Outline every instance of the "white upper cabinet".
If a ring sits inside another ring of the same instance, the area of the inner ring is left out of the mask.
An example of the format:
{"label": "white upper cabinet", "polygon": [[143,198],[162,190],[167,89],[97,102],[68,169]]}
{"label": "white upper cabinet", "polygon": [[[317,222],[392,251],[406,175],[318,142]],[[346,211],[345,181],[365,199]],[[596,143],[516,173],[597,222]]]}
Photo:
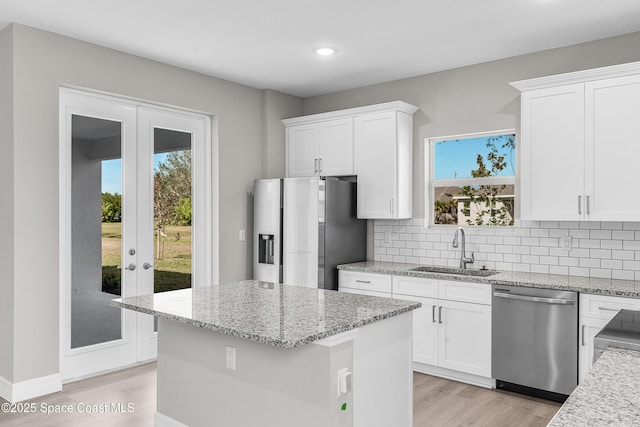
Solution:
{"label": "white upper cabinet", "polygon": [[287,166],[286,177],[310,177],[318,175],[318,152],[317,148],[318,142],[318,128],[317,124],[290,126],[286,131],[286,164]]}
{"label": "white upper cabinet", "polygon": [[355,164],[355,168],[358,179],[358,203],[357,214],[359,218],[392,219],[411,218],[412,212],[412,115],[401,111],[394,110],[362,115],[356,118]]}
{"label": "white upper cabinet", "polygon": [[286,177],[321,176],[342,176],[357,175],[358,182],[357,203],[357,217],[363,219],[412,218],[412,141],[413,115],[418,108],[404,102],[397,101],[283,120],[286,130]]}
{"label": "white upper cabinet", "polygon": [[585,130],[585,165],[588,172],[585,177],[586,211],[588,218],[595,221],[640,221],[640,198],[630,196],[630,191],[637,180],[638,160],[640,156],[640,75],[636,75],[585,83],[585,109],[587,126]]}
{"label": "white upper cabinet", "polygon": [[640,221],[640,201],[628,197],[628,183],[633,182],[636,159],[640,152],[640,62],[511,83],[522,92],[522,111],[520,148],[521,162],[521,218],[528,220]]}
{"label": "white upper cabinet", "polygon": [[353,146],[354,142],[353,129],[353,118],[346,118],[296,125],[287,127],[286,137],[287,177],[332,176],[345,176],[354,174],[353,157]]}
{"label": "white upper cabinet", "polygon": [[584,178],[584,102],[583,85],[579,84],[527,91],[522,94],[522,116],[520,150],[521,156],[521,215],[523,219],[550,220],[575,220],[580,219],[578,206],[583,196]]}

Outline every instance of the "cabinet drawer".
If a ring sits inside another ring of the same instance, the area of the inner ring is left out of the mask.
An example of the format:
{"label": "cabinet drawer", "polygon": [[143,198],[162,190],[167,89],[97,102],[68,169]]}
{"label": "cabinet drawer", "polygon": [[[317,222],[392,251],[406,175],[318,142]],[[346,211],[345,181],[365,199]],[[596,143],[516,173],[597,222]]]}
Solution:
{"label": "cabinet drawer", "polygon": [[439,288],[438,279],[420,278],[401,276],[393,276],[393,295],[400,295],[417,296],[431,298],[438,298]]}
{"label": "cabinet drawer", "polygon": [[369,291],[385,292],[390,295],[392,291],[392,284],[391,275],[367,273],[339,270],[339,291],[343,288],[359,289]]}
{"label": "cabinet drawer", "polygon": [[455,281],[439,280],[439,298],[441,299],[490,305],[492,301],[492,294],[491,296],[492,287],[486,284],[474,283]]}
{"label": "cabinet drawer", "polygon": [[581,316],[589,317],[598,319],[609,320],[614,317],[617,312],[622,309],[636,310],[640,310],[640,299],[622,297],[587,294],[580,293],[580,312]]}

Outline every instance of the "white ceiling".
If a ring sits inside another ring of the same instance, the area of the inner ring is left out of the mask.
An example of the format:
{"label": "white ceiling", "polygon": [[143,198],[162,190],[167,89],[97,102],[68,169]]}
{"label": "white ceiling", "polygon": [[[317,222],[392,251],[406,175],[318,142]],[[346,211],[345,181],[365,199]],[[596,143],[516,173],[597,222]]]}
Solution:
{"label": "white ceiling", "polygon": [[[13,21],[262,89],[268,88],[304,97],[394,80],[527,53],[640,31],[640,0],[254,0],[0,0],[0,29]],[[319,46],[333,46],[339,51],[333,57],[319,57],[312,51]]]}

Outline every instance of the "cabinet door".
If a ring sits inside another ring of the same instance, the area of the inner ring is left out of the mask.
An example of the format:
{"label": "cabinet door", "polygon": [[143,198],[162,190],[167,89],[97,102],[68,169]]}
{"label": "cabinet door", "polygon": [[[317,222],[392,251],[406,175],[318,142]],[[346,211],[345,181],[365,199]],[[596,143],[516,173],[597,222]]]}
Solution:
{"label": "cabinet door", "polygon": [[442,310],[439,327],[439,363],[441,367],[486,377],[491,377],[491,306],[440,300],[440,306]]}
{"label": "cabinet door", "polygon": [[357,208],[357,218],[379,219],[395,218],[395,203],[397,183],[396,174],[396,111],[363,115],[356,118],[355,166],[358,177]]}
{"label": "cabinet door", "polygon": [[640,154],[640,83],[640,76],[636,75],[602,80],[585,84],[585,101],[586,123],[585,141],[586,153],[586,195],[588,203],[586,210],[589,220],[600,221],[640,221],[640,197],[630,197],[630,183],[637,181],[637,167]]}
{"label": "cabinet door", "polygon": [[303,125],[291,126],[287,128],[286,141],[286,166],[287,170],[286,177],[308,177],[317,175],[318,163],[318,159],[317,146],[319,133],[317,124],[312,124],[308,125]]}
{"label": "cabinet door", "polygon": [[412,311],[413,321],[413,361],[425,364],[437,366],[438,362],[438,300],[434,299],[398,294],[393,294],[395,299],[414,301],[422,303],[421,307]]}
{"label": "cabinet door", "polygon": [[580,340],[579,355],[579,382],[582,383],[586,375],[590,370],[593,365],[594,349],[594,339],[596,334],[610,321],[608,320],[597,319],[586,317],[582,317],[580,321]]}
{"label": "cabinet door", "polygon": [[520,150],[521,156],[521,217],[526,220],[581,220],[584,209],[584,84],[575,84],[522,92],[522,114]]}
{"label": "cabinet door", "polygon": [[354,144],[353,118],[332,120],[319,123],[319,163],[318,168],[321,176],[345,176],[354,174],[353,156]]}

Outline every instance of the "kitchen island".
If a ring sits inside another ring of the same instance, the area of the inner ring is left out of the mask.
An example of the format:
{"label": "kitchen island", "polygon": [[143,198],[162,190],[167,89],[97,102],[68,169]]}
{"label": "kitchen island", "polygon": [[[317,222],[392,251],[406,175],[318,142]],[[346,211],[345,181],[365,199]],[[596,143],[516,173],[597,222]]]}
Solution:
{"label": "kitchen island", "polygon": [[112,305],[156,316],[158,320],[158,393],[155,426],[346,426],[412,426],[412,310],[419,307],[420,303],[255,281],[244,281],[210,287],[189,289],[115,300]]}

